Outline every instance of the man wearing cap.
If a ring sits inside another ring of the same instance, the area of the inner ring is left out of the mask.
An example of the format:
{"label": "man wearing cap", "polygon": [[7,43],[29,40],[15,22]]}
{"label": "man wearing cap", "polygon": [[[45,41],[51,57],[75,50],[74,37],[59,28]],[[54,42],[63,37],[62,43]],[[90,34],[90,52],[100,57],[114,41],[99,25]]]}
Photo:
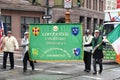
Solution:
{"label": "man wearing cap", "polygon": [[93,36],[91,35],[89,30],[87,29],[84,36],[83,37],[84,52],[84,56],[83,60],[84,58],[85,67],[84,71],[89,72],[90,72],[91,68],[91,56],[92,46],[92,42]]}
{"label": "man wearing cap", "polygon": [[9,54],[10,66],[10,70],[13,69],[14,69],[14,50],[18,50],[19,48],[18,42],[17,41],[15,37],[11,35],[13,34],[11,33],[13,32],[9,31],[8,30],[7,35],[4,39],[3,42],[3,53],[4,51],[3,60],[3,67],[1,68],[6,69],[7,57]]}
{"label": "man wearing cap", "polygon": [[99,30],[95,30],[94,35],[94,37],[92,41],[92,46],[94,51],[93,54],[93,67],[94,73],[92,74],[97,74],[97,70],[96,66],[97,67],[96,65],[98,62],[99,66],[99,74],[101,74],[103,69],[102,61],[103,55],[103,45],[105,45],[105,42],[104,44],[103,39],[101,35],[100,36],[100,31]]}
{"label": "man wearing cap", "polygon": [[22,39],[21,44],[24,50],[23,51],[24,56],[23,57],[23,72],[26,72],[27,68],[27,59],[29,61],[30,65],[32,68],[33,71],[34,69],[34,65],[33,61],[30,61],[29,56],[28,50],[29,40],[28,42],[29,33],[27,32],[24,33],[24,38]]}

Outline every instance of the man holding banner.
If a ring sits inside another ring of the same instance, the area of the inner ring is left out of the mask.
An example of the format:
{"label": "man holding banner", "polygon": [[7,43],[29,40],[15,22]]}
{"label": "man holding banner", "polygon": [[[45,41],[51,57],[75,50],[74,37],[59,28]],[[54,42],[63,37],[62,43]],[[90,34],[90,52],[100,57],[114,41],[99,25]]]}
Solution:
{"label": "man holding banner", "polygon": [[18,42],[17,41],[15,37],[13,35],[12,37],[12,33],[13,32],[9,31],[8,30],[7,35],[3,40],[3,41],[2,45],[4,54],[3,57],[3,67],[1,68],[6,69],[7,57],[9,54],[10,64],[10,70],[13,69],[14,69],[14,50],[18,50],[19,48]]}
{"label": "man holding banner", "polygon": [[99,65],[100,71],[99,69],[99,74],[101,74],[103,69],[102,61],[103,57],[103,45],[105,45],[105,42],[104,44],[103,39],[101,35],[100,36],[100,31],[99,30],[95,30],[94,38],[93,38],[92,42],[93,52],[92,50],[93,56],[93,66],[94,74],[93,72],[94,75],[97,74],[97,70],[96,66],[97,68],[96,64],[98,63]]}
{"label": "man holding banner", "polygon": [[84,56],[85,70],[83,71],[90,72],[91,68],[91,56],[92,46],[92,42],[93,36],[91,35],[89,30],[87,29],[84,36],[83,37],[84,52]]}
{"label": "man holding banner", "polygon": [[24,56],[23,57],[23,72],[26,72],[27,68],[27,59],[29,61],[30,65],[32,68],[33,71],[34,69],[34,65],[33,61],[30,61],[28,50],[29,40],[28,42],[29,33],[27,32],[24,33],[24,38],[22,39],[21,44],[24,50],[23,51]]}

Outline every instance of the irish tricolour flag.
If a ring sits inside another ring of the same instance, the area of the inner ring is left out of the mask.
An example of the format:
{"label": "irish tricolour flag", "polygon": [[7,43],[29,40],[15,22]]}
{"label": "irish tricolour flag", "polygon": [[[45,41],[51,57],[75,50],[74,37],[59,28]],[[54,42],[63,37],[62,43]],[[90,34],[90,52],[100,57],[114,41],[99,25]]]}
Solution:
{"label": "irish tricolour flag", "polygon": [[116,56],[116,60],[119,64],[120,62],[120,25],[118,25],[113,31],[108,34],[107,38],[108,40],[112,45],[114,49],[117,54]]}

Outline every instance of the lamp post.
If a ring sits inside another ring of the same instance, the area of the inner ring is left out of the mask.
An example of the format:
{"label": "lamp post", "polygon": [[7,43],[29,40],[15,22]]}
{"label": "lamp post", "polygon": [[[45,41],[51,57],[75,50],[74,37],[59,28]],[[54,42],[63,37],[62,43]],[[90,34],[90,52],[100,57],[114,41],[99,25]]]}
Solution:
{"label": "lamp post", "polygon": [[67,11],[65,13],[65,23],[70,23],[70,12],[68,8]]}
{"label": "lamp post", "polygon": [[[47,10],[46,11],[46,15],[49,15],[49,0],[46,0],[46,4]],[[49,19],[45,19],[48,21],[45,22],[49,23]]]}
{"label": "lamp post", "polygon": [[70,13],[69,9],[72,8],[72,0],[64,0],[64,8],[66,8],[65,17],[65,23],[70,23]]}

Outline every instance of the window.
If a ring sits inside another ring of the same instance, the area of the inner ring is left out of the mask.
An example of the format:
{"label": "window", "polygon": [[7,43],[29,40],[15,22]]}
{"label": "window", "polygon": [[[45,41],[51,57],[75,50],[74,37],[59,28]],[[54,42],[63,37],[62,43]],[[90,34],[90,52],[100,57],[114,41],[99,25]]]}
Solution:
{"label": "window", "polygon": [[99,24],[102,25],[103,24],[103,20],[101,18]]}
{"label": "window", "polygon": [[97,18],[94,18],[94,23],[93,24],[94,30],[98,28],[98,22]]}
{"label": "window", "polygon": [[104,1],[100,0],[99,5],[99,11],[103,11],[103,2]]}
{"label": "window", "polygon": [[21,37],[23,38],[25,30],[26,31],[28,31],[29,26],[28,28],[29,23],[30,24],[32,24],[36,23],[34,24],[40,23],[40,17],[21,17]]}
{"label": "window", "polygon": [[91,0],[87,0],[86,3],[87,1],[86,6],[89,10],[90,8],[91,10]]}
{"label": "window", "polygon": [[114,28],[114,24],[105,24],[103,28],[103,33],[104,35],[108,35]]}
{"label": "window", "polygon": [[97,0],[93,0],[93,10],[97,10]]}
{"label": "window", "polygon": [[87,8],[89,8],[89,0],[85,1],[87,2],[86,5]]}
{"label": "window", "polygon": [[84,16],[80,16],[80,23],[84,23]]}
{"label": "window", "polygon": [[54,5],[58,7],[63,7],[64,3],[64,0],[54,0]]}
{"label": "window", "polygon": [[2,15],[2,17],[4,28],[5,36],[6,34],[6,32],[10,30],[11,30],[12,26],[11,25],[11,16],[6,15]]}
{"label": "window", "polygon": [[91,18],[88,17],[87,20],[87,29],[90,29],[91,27]]}

